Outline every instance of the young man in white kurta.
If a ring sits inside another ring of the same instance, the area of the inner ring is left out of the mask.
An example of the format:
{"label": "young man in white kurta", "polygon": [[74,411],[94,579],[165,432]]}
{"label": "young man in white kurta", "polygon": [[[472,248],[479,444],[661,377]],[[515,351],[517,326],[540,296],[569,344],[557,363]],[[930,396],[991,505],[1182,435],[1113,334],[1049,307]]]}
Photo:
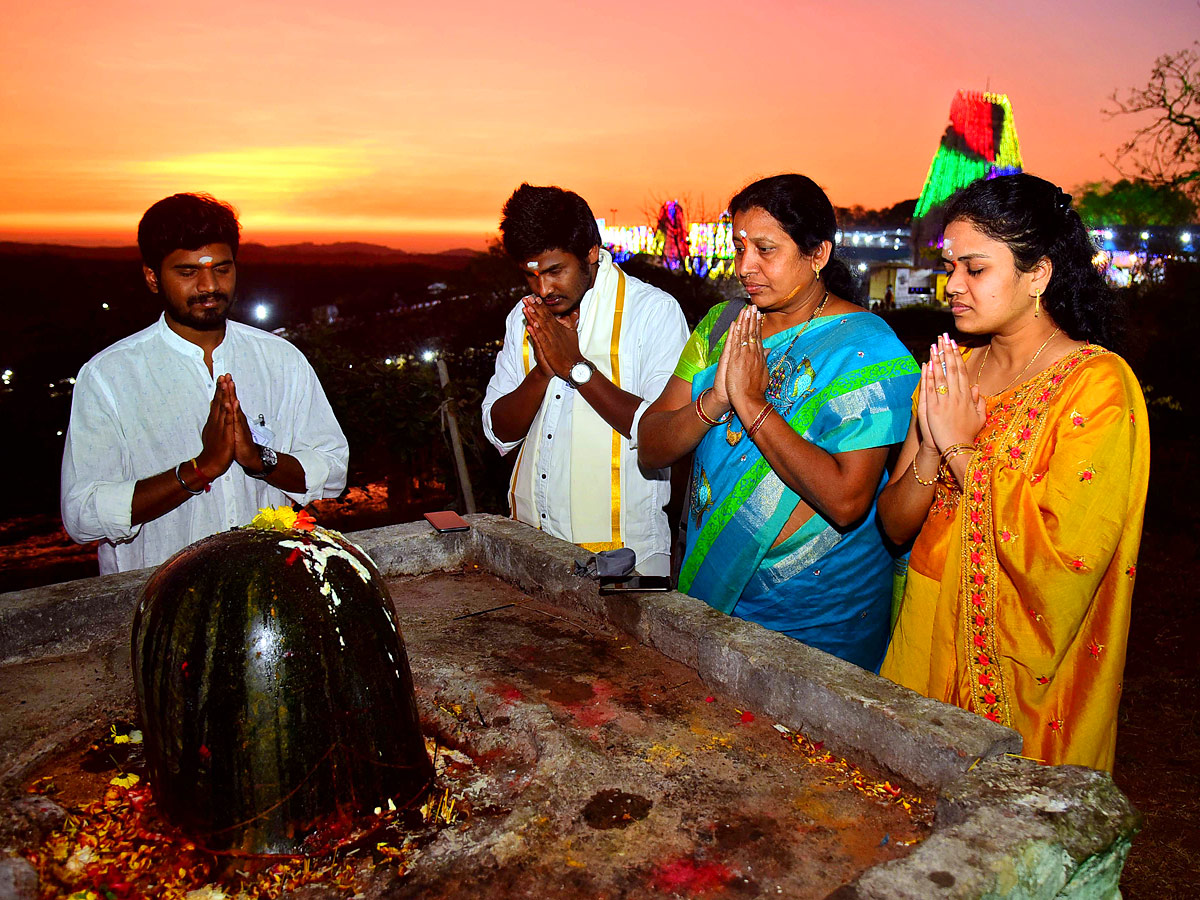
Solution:
{"label": "young man in white kurta", "polygon": [[61,512],[67,532],[78,542],[98,541],[101,574],[156,565],[195,540],[251,521],[258,508],[338,495],[346,483],[348,446],[312,368],[297,349],[281,338],[226,319],[235,297],[239,227],[233,208],[205,195],[176,194],[151,206],[139,225],[138,240],[147,287],[162,299],[165,311],[156,324],[107,348],[85,364],[76,380],[61,476]]}
{"label": "young man in white kurta", "polygon": [[213,352],[214,372],[232,374],[243,411],[254,426],[272,432],[272,449],[294,455],[305,471],[305,492],[290,495],[232,465],[212,482],[209,489],[153,520],[135,526],[129,521],[135,482],[178,462],[199,456],[202,433],[216,381],[205,365],[201,349],[174,333],[161,317],[154,325],[114,344],[86,363],[76,379],[62,469],[62,513],[67,530],[77,541],[101,541],[98,552],[102,574],[157,565],[183,547],[203,537],[250,522],[259,509],[338,495],[346,483],[349,447],[313,370],[298,348],[279,337],[236,322],[227,322],[224,340]]}
{"label": "young man in white kurta", "polygon": [[[688,332],[681,309],[670,295],[623,273],[600,246],[594,218],[580,197],[559,189],[524,186],[508,201],[502,226],[506,248],[528,278],[533,294],[519,302],[507,317],[505,339],[483,402],[483,427],[488,438],[504,454],[519,448],[509,495],[514,518],[593,551],[622,545],[635,550],[639,573],[667,575],[670,570],[670,534],[664,507],[670,499],[669,470],[645,471],[637,465],[636,434],[641,414],[661,392],[674,369]],[[540,208],[567,205],[578,217],[589,216],[594,241],[554,233],[527,235],[524,244],[509,240],[523,200],[532,193]],[[536,408],[524,434],[497,434],[495,404],[544,383],[544,392],[533,398]],[[632,421],[596,400],[599,382],[610,396],[617,387]],[[566,265],[584,280],[556,282],[544,272]],[[556,353],[551,345],[563,326],[571,329],[568,351]]]}

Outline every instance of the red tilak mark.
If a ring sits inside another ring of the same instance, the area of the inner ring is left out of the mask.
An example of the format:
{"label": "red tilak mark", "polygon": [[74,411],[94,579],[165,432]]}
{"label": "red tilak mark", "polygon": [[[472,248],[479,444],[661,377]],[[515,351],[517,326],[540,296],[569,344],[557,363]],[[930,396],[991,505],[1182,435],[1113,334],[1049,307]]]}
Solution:
{"label": "red tilak mark", "polygon": [[294,548],[286,559],[284,564],[287,566],[291,566],[302,556],[300,548]]}
{"label": "red tilak mark", "polygon": [[659,891],[666,893],[678,893],[693,894],[724,886],[730,879],[732,874],[726,866],[713,862],[699,862],[689,857],[664,864],[657,869],[652,878],[652,886]]}

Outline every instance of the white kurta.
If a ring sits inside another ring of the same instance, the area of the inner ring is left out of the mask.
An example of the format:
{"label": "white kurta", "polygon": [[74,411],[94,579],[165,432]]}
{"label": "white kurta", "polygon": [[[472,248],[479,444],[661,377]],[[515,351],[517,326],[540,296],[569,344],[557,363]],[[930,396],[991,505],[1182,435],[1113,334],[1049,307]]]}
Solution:
{"label": "white kurta", "polygon": [[[670,534],[664,507],[670,499],[669,469],[643,470],[637,464],[637,428],[644,410],[661,394],[676,365],[689,331],[678,303],[669,294],[627,275],[618,356],[622,389],[643,399],[631,425],[633,438],[621,438],[621,515],[624,544],[636,551],[638,571],[643,574],[670,574]],[[552,377],[544,399],[541,433],[509,443],[495,437],[490,410],[496,401],[516,389],[525,378],[523,347],[525,329],[522,303],[518,303],[507,317],[505,338],[483,401],[482,418],[485,435],[505,455],[526,442],[536,466],[530,524],[566,541],[579,542],[572,534],[571,483],[575,478],[608,479],[608,471],[580,471],[572,457],[572,425],[575,391],[565,379]],[[581,301],[580,320],[585,321],[595,300],[591,289]],[[601,267],[613,266],[608,252],[601,251]]]}
{"label": "white kurta", "polygon": [[104,349],[83,366],[76,380],[61,473],[61,514],[68,533],[79,543],[99,540],[100,569],[103,574],[157,565],[188,544],[215,533],[249,523],[259,508],[339,495],[346,483],[349,447],[314,371],[299,350],[282,338],[236,322],[227,322],[225,339],[213,352],[214,375],[231,373],[243,412],[252,424],[272,432],[271,448],[296,457],[305,472],[305,493],[287,494],[261,480],[249,478],[236,462],[212,483],[210,492],[194,496],[156,520],[131,526],[132,497],[136,483],[198,456],[203,446],[201,436],[217,382],[205,364],[202,349],[172,331],[162,317],[153,325]]}

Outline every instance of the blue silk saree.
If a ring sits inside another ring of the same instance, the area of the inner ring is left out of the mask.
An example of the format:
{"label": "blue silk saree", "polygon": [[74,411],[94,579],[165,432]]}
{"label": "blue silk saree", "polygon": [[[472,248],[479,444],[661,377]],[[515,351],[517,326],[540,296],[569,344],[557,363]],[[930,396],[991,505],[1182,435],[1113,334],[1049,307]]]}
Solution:
{"label": "blue silk saree", "polygon": [[[695,450],[685,555],[678,588],[722,611],[763,625],[871,670],[877,670],[887,644],[894,561],[876,524],[874,502],[865,518],[848,530],[839,530],[816,513],[778,546],[773,545],[800,499],[771,469],[735,414],[727,426],[711,428]],[[792,428],[810,442],[831,454],[893,444],[904,440],[911,416],[911,397],[919,378],[919,367],[888,326],[876,316],[866,312],[816,318],[801,335],[802,324],[763,341],[779,395],[770,402]],[[700,323],[675,373],[691,382],[693,399],[713,384],[721,344],[708,355],[707,342],[719,305]],[[887,480],[884,472],[875,495]]]}

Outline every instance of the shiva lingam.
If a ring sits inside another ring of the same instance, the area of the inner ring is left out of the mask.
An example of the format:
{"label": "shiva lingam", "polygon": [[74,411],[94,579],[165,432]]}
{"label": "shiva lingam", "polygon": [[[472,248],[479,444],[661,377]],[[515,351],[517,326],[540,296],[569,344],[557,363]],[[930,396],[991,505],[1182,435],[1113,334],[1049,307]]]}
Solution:
{"label": "shiva lingam", "polygon": [[151,785],[162,816],[214,852],[290,855],[324,853],[361,834],[362,816],[382,808],[400,810],[422,799],[434,777],[420,728],[408,658],[386,586],[369,556],[342,535],[316,526],[305,513],[264,509],[252,526],[215,535],[188,546],[161,565],[142,590],[133,625],[132,662]]}

